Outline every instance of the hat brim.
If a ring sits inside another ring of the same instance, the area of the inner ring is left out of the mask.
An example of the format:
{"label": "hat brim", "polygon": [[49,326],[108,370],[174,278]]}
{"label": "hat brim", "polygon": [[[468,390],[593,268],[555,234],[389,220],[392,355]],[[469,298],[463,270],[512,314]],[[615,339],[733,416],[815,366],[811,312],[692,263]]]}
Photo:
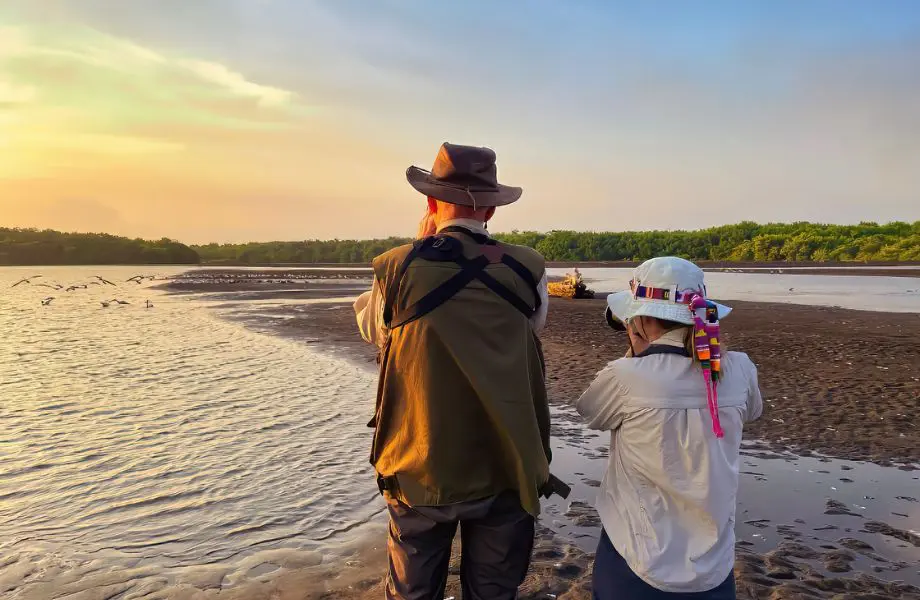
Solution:
{"label": "hat brim", "polygon": [[407,168],[406,176],[409,183],[421,194],[452,204],[480,207],[491,207],[504,206],[517,201],[522,195],[522,188],[499,184],[495,190],[482,190],[472,189],[468,191],[462,188],[445,184],[432,177],[430,172],[415,166]]}
{"label": "hat brim", "polygon": [[[648,316],[679,323],[690,325],[694,323],[692,315],[687,305],[660,300],[644,299],[640,300],[634,299],[631,291],[623,291],[610,294],[607,298],[607,304],[610,311],[616,319],[624,323],[635,316]],[[728,315],[732,309],[728,306],[719,303],[713,302],[717,308],[718,316],[720,320]]]}

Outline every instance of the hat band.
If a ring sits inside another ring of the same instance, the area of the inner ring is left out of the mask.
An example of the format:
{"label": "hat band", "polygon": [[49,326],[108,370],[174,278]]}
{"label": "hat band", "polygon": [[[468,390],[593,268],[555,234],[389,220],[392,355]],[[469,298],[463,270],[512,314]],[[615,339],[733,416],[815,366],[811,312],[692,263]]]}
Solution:
{"label": "hat band", "polygon": [[629,283],[635,300],[645,299],[656,300],[671,302],[678,304],[689,304],[695,295],[705,296],[705,291],[695,290],[678,291],[676,284],[668,288],[659,288],[648,286],[643,286],[634,280]]}

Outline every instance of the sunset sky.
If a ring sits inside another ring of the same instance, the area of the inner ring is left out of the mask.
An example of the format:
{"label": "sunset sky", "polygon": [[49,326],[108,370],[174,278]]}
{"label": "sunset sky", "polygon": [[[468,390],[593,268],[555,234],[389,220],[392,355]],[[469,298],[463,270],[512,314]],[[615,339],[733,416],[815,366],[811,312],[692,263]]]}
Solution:
{"label": "sunset sky", "polygon": [[0,226],[34,226],[202,242],[404,235],[413,233],[424,203],[403,176],[408,164],[429,167],[441,141],[487,145],[497,150],[500,180],[524,188],[523,200],[496,215],[496,230],[695,228],[744,220],[849,222],[920,219],[920,4],[912,0],[877,2],[800,1],[720,2],[494,1],[440,2],[400,0],[1,0],[0,5]]}

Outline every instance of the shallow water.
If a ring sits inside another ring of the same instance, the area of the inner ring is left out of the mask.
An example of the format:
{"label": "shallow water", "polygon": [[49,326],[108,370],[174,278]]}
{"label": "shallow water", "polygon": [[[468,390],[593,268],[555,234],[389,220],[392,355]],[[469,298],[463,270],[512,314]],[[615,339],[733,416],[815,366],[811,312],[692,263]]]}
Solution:
{"label": "shallow water", "polygon": [[[783,303],[838,307],[871,311],[920,313],[920,278],[849,275],[792,275],[788,274],[707,272],[705,277],[709,294],[716,299]],[[586,268],[579,269],[589,287],[601,294],[627,289],[634,270],[622,268]],[[572,269],[554,268],[547,271],[551,276],[563,276]]]}
{"label": "shallow water", "polygon": [[[223,318],[209,304],[187,296],[170,296],[144,285],[124,282],[136,268],[43,268],[44,278],[12,288],[23,269],[0,269],[0,327],[4,340],[0,356],[0,587],[2,597],[48,597],[41,578],[98,571],[99,564],[119,572],[144,567],[139,579],[166,578],[155,585],[176,586],[190,569],[198,576],[203,565],[210,567],[204,583],[226,585],[253,567],[245,559],[268,550],[320,551],[343,543],[382,510],[372,482],[367,461],[370,431],[365,425],[373,410],[374,380],[367,370],[289,340],[260,334]],[[113,282],[64,293],[37,286],[38,282],[88,283],[96,273]],[[101,305],[115,297],[131,304]],[[47,307],[40,304],[49,294],[56,297]]]}

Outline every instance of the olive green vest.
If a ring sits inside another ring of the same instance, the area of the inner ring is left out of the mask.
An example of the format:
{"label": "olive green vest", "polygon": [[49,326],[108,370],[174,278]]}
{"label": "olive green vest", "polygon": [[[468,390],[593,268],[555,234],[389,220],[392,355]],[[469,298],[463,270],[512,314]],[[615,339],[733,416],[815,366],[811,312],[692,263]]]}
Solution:
{"label": "olive green vest", "polygon": [[[371,461],[381,478],[396,485],[388,491],[410,506],[443,505],[489,497],[505,491],[518,491],[523,508],[535,515],[539,514],[539,489],[549,478],[549,410],[538,342],[528,317],[477,279],[472,281],[446,302],[420,318],[390,330],[381,357],[380,374]],[[415,258],[400,279],[400,268],[413,246],[407,245],[378,256],[373,264],[378,285],[385,298],[394,287],[393,324],[398,323],[400,313],[461,270],[456,263]],[[537,300],[532,286],[505,264],[496,261],[484,270],[532,307]],[[544,275],[544,258],[530,248],[500,244],[491,248],[491,253],[506,253],[525,266],[536,282]],[[446,233],[463,244],[463,255],[471,259],[483,254],[483,246],[462,233]]]}

